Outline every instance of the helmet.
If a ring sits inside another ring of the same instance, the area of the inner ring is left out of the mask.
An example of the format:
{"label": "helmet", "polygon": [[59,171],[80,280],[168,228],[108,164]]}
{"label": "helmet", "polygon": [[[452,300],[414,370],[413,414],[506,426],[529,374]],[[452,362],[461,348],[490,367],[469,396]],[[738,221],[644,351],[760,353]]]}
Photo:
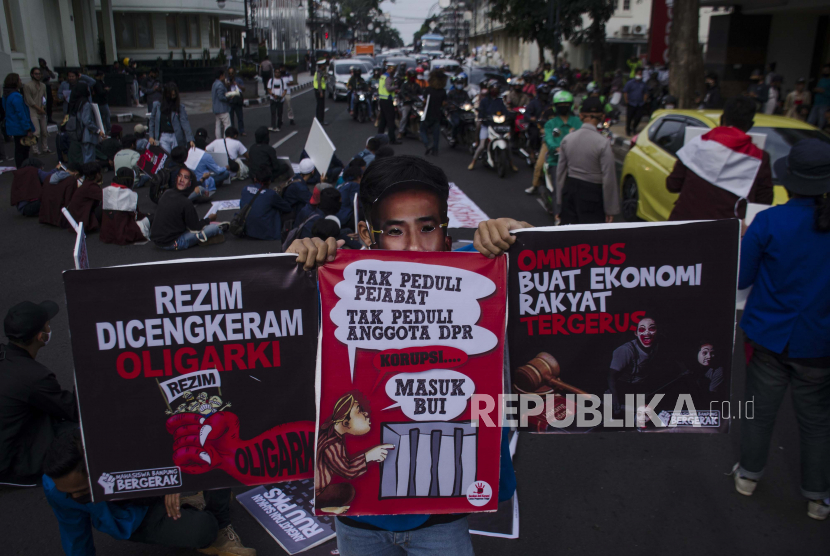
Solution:
{"label": "helmet", "polygon": [[418,74],[422,74],[424,73],[424,69],[421,67],[417,67],[414,71]]}
{"label": "helmet", "polygon": [[561,90],[554,95],[553,104],[569,104],[569,105],[573,104],[574,99],[572,94],[565,90]]}
{"label": "helmet", "polygon": [[677,104],[677,98],[674,96],[669,94],[663,97],[661,104],[664,108],[668,105],[676,106]]}
{"label": "helmet", "polygon": [[416,70],[412,68],[408,69],[406,71],[407,78],[408,77],[416,74]]}
{"label": "helmet", "polygon": [[544,84],[537,86],[536,91],[537,95],[541,97],[546,96],[550,93],[550,90],[548,86]]}
{"label": "helmet", "polygon": [[551,75],[547,80],[548,83],[556,84],[559,80],[557,79],[555,75]]}
{"label": "helmet", "polygon": [[521,78],[526,81],[530,80],[533,76],[533,72],[529,71],[526,71],[522,73]]}
{"label": "helmet", "polygon": [[510,69],[509,64],[505,63],[506,64],[502,64],[501,69],[503,71],[510,71]]}
{"label": "helmet", "polygon": [[593,81],[588,84],[586,89],[589,94],[598,91],[598,87],[596,82],[594,81]]}
{"label": "helmet", "polygon": [[465,82],[468,78],[467,74],[464,72],[458,73],[456,77],[461,80],[465,80]]}
{"label": "helmet", "polygon": [[569,84],[567,80],[566,79],[562,79],[557,82],[553,83],[562,89],[567,89]]}
{"label": "helmet", "polygon": [[358,68],[355,66],[351,66],[350,65],[349,70],[351,73],[355,72]]}
{"label": "helmet", "polygon": [[524,81],[521,79],[513,79],[510,83],[511,88],[512,87],[516,87],[521,88],[524,86]]}

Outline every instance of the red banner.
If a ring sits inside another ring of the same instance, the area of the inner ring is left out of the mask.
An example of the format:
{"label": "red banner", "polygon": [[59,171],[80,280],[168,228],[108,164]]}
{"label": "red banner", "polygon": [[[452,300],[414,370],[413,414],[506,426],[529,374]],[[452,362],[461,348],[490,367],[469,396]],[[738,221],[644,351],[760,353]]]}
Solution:
{"label": "red banner", "polygon": [[[315,482],[315,510],[317,514],[362,515],[463,513],[497,509],[501,428],[496,412],[503,389],[503,353],[506,305],[506,258],[487,259],[476,253],[365,251],[340,251],[335,261],[318,270],[322,316]],[[479,407],[490,415],[493,427],[482,413],[480,424],[476,422]]]}
{"label": "red banner", "polygon": [[670,32],[672,20],[672,6],[673,0],[652,0],[652,6],[650,28],[649,53],[649,59],[652,64],[658,65],[667,64],[669,60],[669,48]]}

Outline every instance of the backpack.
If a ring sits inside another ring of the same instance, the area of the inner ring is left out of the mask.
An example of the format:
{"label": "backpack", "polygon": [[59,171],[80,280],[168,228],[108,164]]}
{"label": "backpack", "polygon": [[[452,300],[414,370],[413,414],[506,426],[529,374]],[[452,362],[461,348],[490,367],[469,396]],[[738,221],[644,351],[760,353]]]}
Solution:
{"label": "backpack", "polygon": [[84,102],[74,114],[69,115],[63,127],[63,131],[69,135],[71,139],[75,139],[78,141],[82,141],[83,137],[84,129],[83,125],[80,119],[80,115],[86,103]]}
{"label": "backpack", "polygon": [[158,170],[156,174],[151,177],[148,183],[149,185],[149,199],[157,205],[164,192],[170,188],[170,184],[171,170],[167,168],[162,168]]}
{"label": "backpack", "polygon": [[292,242],[299,237],[301,231],[306,224],[317,218],[320,218],[320,214],[313,214],[310,216],[300,224],[289,231],[282,243],[283,251],[285,253]]}

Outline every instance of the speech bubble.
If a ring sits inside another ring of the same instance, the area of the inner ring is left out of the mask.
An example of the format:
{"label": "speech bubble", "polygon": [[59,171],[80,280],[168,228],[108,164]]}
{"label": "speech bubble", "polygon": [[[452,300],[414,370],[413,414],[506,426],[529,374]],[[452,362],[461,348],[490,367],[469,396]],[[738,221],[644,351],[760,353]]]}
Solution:
{"label": "speech bubble", "polygon": [[385,390],[387,395],[397,402],[383,410],[399,407],[408,418],[417,421],[448,421],[454,419],[464,411],[467,405],[467,400],[475,393],[475,385],[471,378],[457,371],[442,369],[434,369],[417,373],[402,373],[396,375],[386,382]]}
{"label": "speech bubble", "polygon": [[357,348],[385,351],[410,347],[445,346],[454,347],[470,355],[484,353],[496,347],[498,339],[494,333],[475,324],[481,316],[481,309],[477,300],[491,295],[496,289],[495,283],[485,276],[466,270],[440,265],[368,259],[350,263],[344,270],[344,280],[335,285],[334,292],[340,299],[330,313],[330,318],[336,326],[335,337],[348,347],[350,371],[353,382],[355,356]]}
{"label": "speech bubble", "polygon": [[374,367],[380,372],[372,390],[373,391],[383,379],[391,373],[408,372],[412,373],[421,372],[435,368],[454,368],[463,365],[468,359],[468,355],[459,349],[447,346],[429,346],[425,347],[413,347],[396,350],[386,350],[375,355],[373,362]]}

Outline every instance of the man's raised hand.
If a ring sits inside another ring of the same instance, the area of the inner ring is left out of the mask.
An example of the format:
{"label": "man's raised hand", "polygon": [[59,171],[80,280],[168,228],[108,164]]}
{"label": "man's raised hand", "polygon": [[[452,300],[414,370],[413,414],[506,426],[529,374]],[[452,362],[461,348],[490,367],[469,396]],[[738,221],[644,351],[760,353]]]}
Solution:
{"label": "man's raised hand", "polygon": [[484,221],[480,223],[474,237],[474,246],[480,253],[489,258],[493,258],[504,253],[516,240],[515,236],[509,233],[514,230],[534,227],[527,223],[508,218],[501,218]]}
{"label": "man's raised hand", "polygon": [[306,238],[294,240],[285,253],[293,253],[297,255],[296,263],[303,265],[304,270],[311,270],[324,264],[335,260],[337,249],[341,247],[345,244],[345,240],[337,240],[330,238],[324,241],[318,238]]}

